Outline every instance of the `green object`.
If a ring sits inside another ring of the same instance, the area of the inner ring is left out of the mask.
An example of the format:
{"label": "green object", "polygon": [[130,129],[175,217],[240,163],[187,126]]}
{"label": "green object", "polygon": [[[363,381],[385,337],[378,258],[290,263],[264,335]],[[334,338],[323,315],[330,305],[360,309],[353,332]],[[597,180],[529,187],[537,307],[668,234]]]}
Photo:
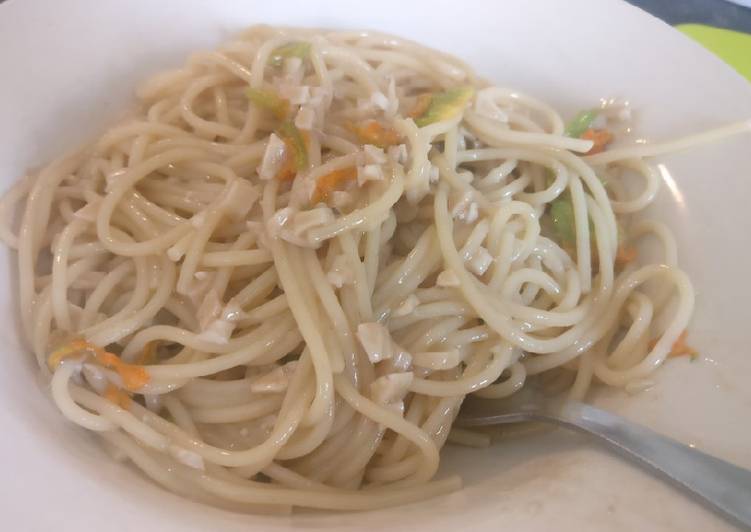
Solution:
{"label": "green object", "polygon": [[[552,222],[559,243],[566,246],[575,244],[575,222],[572,200],[569,193],[566,191],[550,203],[550,213]],[[567,124],[564,133],[567,137],[578,138],[591,127],[598,114],[598,110],[583,110],[572,121]],[[555,178],[549,169],[547,179],[549,183]]]}
{"label": "green object", "polygon": [[570,196],[564,193],[552,202],[550,208],[550,212],[551,218],[558,242],[566,247],[575,243],[575,229],[573,205]]}
{"label": "green object", "polygon": [[270,111],[279,119],[282,120],[286,118],[289,110],[289,105],[287,100],[280,98],[277,94],[272,91],[262,89],[248,88],[246,92],[247,97],[257,106]]}
{"label": "green object", "polygon": [[586,110],[579,113],[566,127],[564,134],[567,136],[574,138],[579,138],[584,132],[588,130],[596,118],[599,113],[595,110]]}
{"label": "green object", "polygon": [[717,28],[699,24],[681,24],[676,26],[680,31],[692,38],[714,53],[735,69],[751,82],[751,35],[731,30]]}
{"label": "green object", "polygon": [[278,136],[282,138],[287,145],[291,147],[294,159],[295,167],[297,171],[301,171],[305,169],[308,163],[307,156],[307,151],[305,141],[301,133],[292,121],[285,121],[280,126],[277,132]]}
{"label": "green object", "polygon": [[299,42],[295,41],[276,48],[271,55],[270,62],[272,66],[280,66],[285,58],[297,57],[301,59],[306,59],[310,52],[311,44],[303,41]]}
{"label": "green object", "polygon": [[[576,237],[575,220],[572,201],[570,194],[567,189],[551,203],[550,211],[551,217],[558,241],[565,246],[575,243]],[[579,138],[589,129],[600,112],[596,109],[582,111],[565,127],[564,134],[570,137]],[[591,217],[588,216],[590,240],[594,234],[594,226]],[[547,181],[549,186],[555,177],[550,169],[547,169]],[[607,188],[607,181],[598,176],[603,186]]]}
{"label": "green object", "polygon": [[423,127],[432,123],[444,120],[461,111],[466,104],[474,95],[474,88],[470,86],[462,86],[454,88],[432,95],[428,108],[423,115],[415,119],[415,122],[418,127]]}

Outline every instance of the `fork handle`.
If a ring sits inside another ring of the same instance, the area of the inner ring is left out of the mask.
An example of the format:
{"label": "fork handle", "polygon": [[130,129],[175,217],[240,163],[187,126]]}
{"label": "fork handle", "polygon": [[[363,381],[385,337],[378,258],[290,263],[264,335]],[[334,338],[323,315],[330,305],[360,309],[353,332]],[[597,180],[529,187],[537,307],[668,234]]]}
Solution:
{"label": "fork handle", "polygon": [[705,500],[717,509],[733,518],[746,527],[751,528],[751,471],[739,467],[699,451],[611,413],[582,403],[569,402],[558,413],[559,420],[571,428],[597,436],[628,456],[651,467]]}

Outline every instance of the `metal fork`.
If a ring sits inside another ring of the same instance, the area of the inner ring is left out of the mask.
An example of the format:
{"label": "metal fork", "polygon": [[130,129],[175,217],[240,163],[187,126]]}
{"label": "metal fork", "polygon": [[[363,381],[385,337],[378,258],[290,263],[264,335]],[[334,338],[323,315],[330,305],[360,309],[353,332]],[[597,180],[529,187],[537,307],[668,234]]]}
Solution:
{"label": "metal fork", "polygon": [[697,450],[616,415],[583,403],[572,401],[554,403],[535,391],[528,391],[513,400],[493,400],[470,397],[465,400],[455,424],[459,427],[474,427],[530,421],[551,423],[595,436],[611,448],[659,473],[680,487],[696,495],[715,509],[751,530],[751,471],[737,466]]}

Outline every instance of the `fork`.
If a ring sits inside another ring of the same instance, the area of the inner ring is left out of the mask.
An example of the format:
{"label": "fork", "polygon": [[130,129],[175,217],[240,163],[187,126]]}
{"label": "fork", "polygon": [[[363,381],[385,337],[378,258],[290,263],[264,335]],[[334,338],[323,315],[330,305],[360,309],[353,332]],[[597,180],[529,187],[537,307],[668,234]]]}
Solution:
{"label": "fork", "polygon": [[530,421],[550,423],[595,436],[615,450],[665,477],[683,489],[694,494],[713,508],[751,529],[751,471],[714,457],[604,410],[576,401],[553,402],[534,390],[529,390],[514,399],[494,400],[468,397],[463,404],[455,425],[463,427],[474,427]]}

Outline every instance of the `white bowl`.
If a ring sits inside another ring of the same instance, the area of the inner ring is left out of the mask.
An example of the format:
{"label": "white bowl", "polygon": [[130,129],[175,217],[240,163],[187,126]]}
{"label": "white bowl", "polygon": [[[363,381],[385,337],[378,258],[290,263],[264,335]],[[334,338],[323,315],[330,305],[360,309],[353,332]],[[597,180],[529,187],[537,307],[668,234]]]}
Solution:
{"label": "white bowl", "polygon": [[[221,2],[194,0],[103,2],[92,0],[11,0],[0,5],[0,178],[5,189],[31,165],[38,164],[98,133],[127,107],[136,82],[166,67],[179,65],[190,51],[213,47],[233,32],[254,23],[379,29],[409,37],[466,58],[480,73],[496,82],[530,92],[571,113],[605,96],[628,96],[638,113],[638,129],[649,139],[660,139],[751,117],[751,86],[713,56],[661,22],[624,3],[608,0],[484,2],[480,0],[347,2],[343,1]],[[4,250],[0,266],[0,335],[4,340],[0,378],[0,453],[3,475],[0,494],[4,530],[159,530],[163,531],[316,529],[461,530],[721,530],[731,525],[659,480],[583,438],[563,433],[512,440],[485,450],[446,449],[443,470],[463,473],[467,488],[452,495],[401,508],[358,514],[310,513],[284,518],[232,514],[180,499],[151,484],[129,467],[112,462],[88,435],[63,421],[55,410],[30,358],[17,337],[12,255]],[[748,246],[751,226],[751,135],[663,159],[674,181],[663,188],[655,213],[676,228],[681,262],[696,284],[698,299],[690,339],[703,355],[701,361],[670,360],[657,376],[657,386],[633,398],[617,392],[598,399],[602,404],[646,425],[746,467],[751,467],[749,320],[751,257]]]}

